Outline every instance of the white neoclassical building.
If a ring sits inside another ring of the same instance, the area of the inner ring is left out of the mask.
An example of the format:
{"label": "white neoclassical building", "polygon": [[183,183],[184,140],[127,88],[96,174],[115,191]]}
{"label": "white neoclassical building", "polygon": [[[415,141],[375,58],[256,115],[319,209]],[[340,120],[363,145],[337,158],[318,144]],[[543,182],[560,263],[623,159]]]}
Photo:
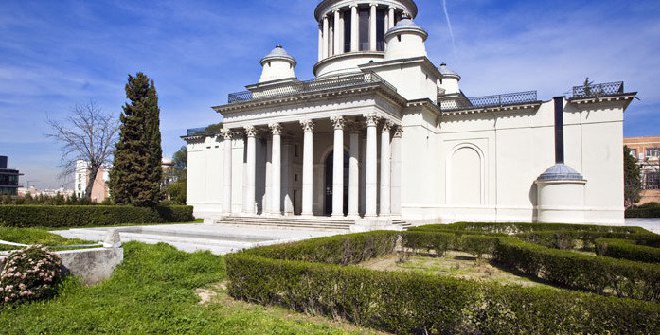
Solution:
{"label": "white neoclassical building", "polygon": [[621,82],[575,87],[570,96],[542,100],[534,91],[472,98],[460,89],[460,75],[426,57],[427,32],[413,22],[419,10],[413,0],[322,0],[314,12],[318,25],[318,59],[312,80],[302,81],[295,76],[296,59],[279,46],[261,60],[262,74],[257,84],[247,85],[247,91],[228,95],[228,103],[212,108],[223,117],[223,132],[192,130],[184,137],[188,144],[188,202],[195,207],[195,216],[212,221],[230,219],[347,222],[356,230],[398,227],[401,223],[448,222],[460,220],[566,222],[616,224],[624,221],[622,140],[624,111],[636,94],[625,92]]}

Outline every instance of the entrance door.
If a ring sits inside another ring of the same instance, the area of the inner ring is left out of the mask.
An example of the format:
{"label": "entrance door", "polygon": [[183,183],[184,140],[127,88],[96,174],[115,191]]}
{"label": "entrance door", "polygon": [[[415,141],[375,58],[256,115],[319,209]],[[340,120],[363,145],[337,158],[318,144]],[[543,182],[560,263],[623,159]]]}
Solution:
{"label": "entrance door", "polygon": [[[334,152],[331,152],[326,159],[325,164],[325,187],[324,191],[325,197],[325,210],[324,212],[326,216],[331,216],[332,212],[333,178],[333,158]],[[344,151],[344,172],[343,209],[344,215],[348,215],[348,177],[349,155],[347,151]]]}

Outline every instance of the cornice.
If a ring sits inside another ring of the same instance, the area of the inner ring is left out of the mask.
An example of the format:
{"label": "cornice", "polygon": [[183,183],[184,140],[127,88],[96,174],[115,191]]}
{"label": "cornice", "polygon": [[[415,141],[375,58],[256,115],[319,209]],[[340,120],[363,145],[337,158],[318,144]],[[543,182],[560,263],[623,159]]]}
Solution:
{"label": "cornice", "polygon": [[258,100],[255,100],[212,107],[213,110],[225,116],[244,110],[269,106],[286,105],[296,102],[301,102],[310,101],[332,97],[343,96],[348,96],[380,91],[401,104],[405,103],[407,100],[394,91],[379,83],[369,83],[364,85],[347,88],[330,90],[282,97],[276,97]]}

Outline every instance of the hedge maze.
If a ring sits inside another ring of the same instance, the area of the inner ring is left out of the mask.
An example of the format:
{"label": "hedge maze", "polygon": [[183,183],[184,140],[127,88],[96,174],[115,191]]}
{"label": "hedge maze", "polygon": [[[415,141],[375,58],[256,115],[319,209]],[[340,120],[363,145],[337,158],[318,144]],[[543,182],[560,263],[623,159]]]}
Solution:
{"label": "hedge maze", "polygon": [[[553,224],[496,223],[458,223],[450,225],[431,225],[414,228],[406,232],[374,232],[315,239],[248,250],[226,257],[230,295],[236,298],[265,305],[277,305],[312,314],[323,315],[390,332],[408,334],[660,334],[660,264],[657,257],[660,237],[640,228]],[[354,265],[374,258],[403,253],[441,256],[448,250],[465,252],[488,261],[499,268],[555,287],[526,287],[427,274],[369,270]]]}

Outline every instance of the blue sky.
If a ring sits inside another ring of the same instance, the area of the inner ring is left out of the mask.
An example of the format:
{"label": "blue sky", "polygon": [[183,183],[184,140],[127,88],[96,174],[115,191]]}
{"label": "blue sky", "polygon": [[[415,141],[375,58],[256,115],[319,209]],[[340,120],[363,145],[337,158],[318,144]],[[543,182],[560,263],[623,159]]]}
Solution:
{"label": "blue sky", "polygon": [[[317,1],[311,0],[84,1],[62,0],[55,1],[3,0],[0,5],[0,154],[10,155],[10,165],[27,174],[22,180],[43,187],[57,187],[65,182],[57,178],[60,159],[59,146],[44,136],[46,117],[61,118],[74,106],[93,99],[106,111],[119,114],[125,99],[123,90],[128,74],[142,71],[154,79],[159,93],[164,154],[169,156],[184,143],[178,137],[188,129],[219,121],[219,117],[208,107],[225,103],[227,93],[243,90],[243,86],[257,81],[260,70],[258,60],[280,42],[298,60],[297,77],[308,80],[317,54],[317,32],[312,13]],[[454,37],[453,43],[440,0],[418,0],[420,15],[416,21],[430,32],[427,46],[430,59],[436,63],[444,61],[462,76],[461,88],[469,97],[537,89],[544,100],[562,94],[588,77],[597,82],[624,80],[628,91],[638,91],[640,100],[634,102],[626,114],[625,135],[660,135],[660,2],[649,0],[532,1],[528,0],[446,0]]]}

